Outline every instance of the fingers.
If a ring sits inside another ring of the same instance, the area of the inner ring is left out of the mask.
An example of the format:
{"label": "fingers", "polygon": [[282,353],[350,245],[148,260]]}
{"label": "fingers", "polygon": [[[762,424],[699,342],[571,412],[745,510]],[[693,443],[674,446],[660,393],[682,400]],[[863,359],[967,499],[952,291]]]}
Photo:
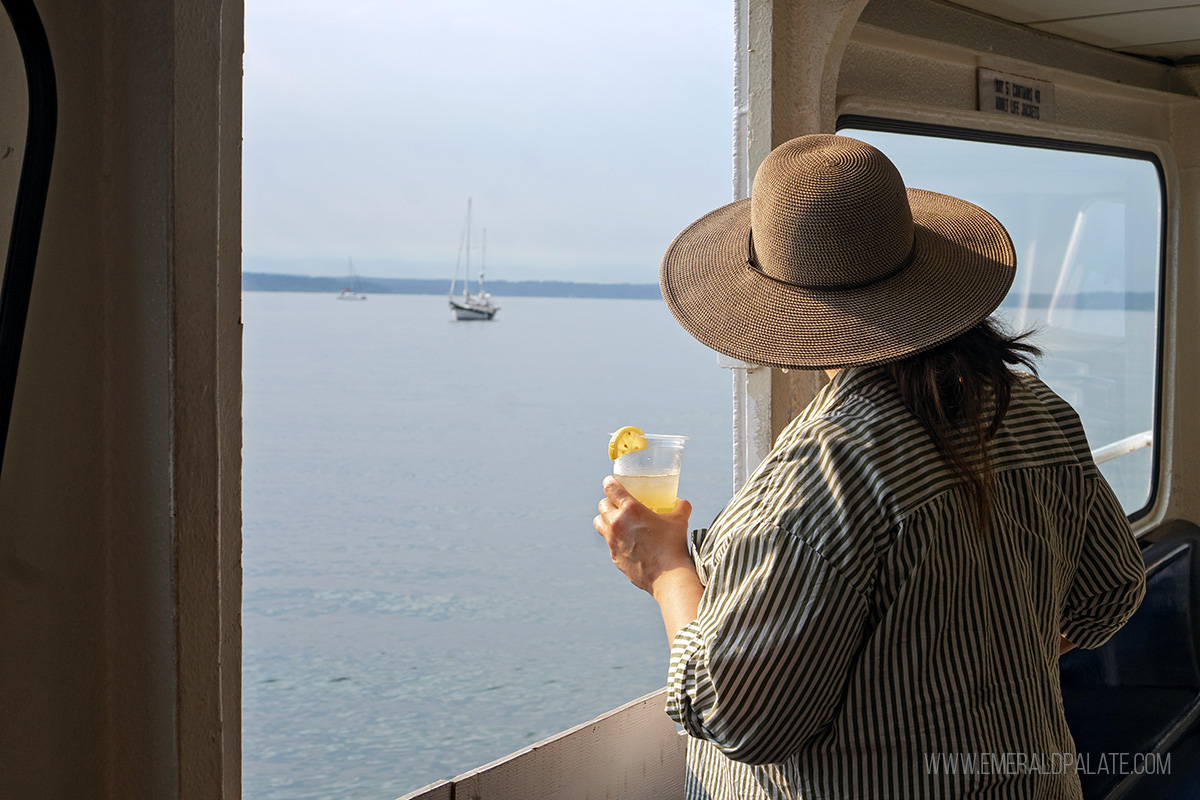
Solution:
{"label": "fingers", "polygon": [[593,520],[593,524],[597,531],[599,533],[607,539],[612,535],[614,525],[620,517],[621,512],[621,508],[608,497],[604,497],[599,502],[597,506],[599,513]]}
{"label": "fingers", "polygon": [[603,483],[606,500],[610,503],[614,512],[623,512],[631,514],[635,517],[643,513],[652,513],[613,476],[607,476]]}
{"label": "fingers", "polygon": [[692,509],[690,502],[681,498],[676,500],[676,503],[670,514],[680,516],[686,521],[690,516]]}
{"label": "fingers", "polygon": [[616,478],[610,475],[605,478],[603,484],[604,491],[607,497],[612,500],[617,507],[619,507],[630,501],[635,499]]}

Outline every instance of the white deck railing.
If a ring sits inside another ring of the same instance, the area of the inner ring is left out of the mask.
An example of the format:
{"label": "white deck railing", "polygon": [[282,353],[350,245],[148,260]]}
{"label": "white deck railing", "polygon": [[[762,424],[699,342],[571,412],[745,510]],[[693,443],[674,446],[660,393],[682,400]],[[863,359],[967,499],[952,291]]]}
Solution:
{"label": "white deck railing", "polygon": [[1153,431],[1145,431],[1125,438],[1092,451],[1093,460],[1097,464],[1109,461],[1153,444]]}
{"label": "white deck railing", "polygon": [[665,688],[607,713],[591,721],[537,743],[501,759],[448,780],[441,781],[403,796],[400,800],[611,800],[673,800],[682,797],[685,762],[686,740],[665,712]]}

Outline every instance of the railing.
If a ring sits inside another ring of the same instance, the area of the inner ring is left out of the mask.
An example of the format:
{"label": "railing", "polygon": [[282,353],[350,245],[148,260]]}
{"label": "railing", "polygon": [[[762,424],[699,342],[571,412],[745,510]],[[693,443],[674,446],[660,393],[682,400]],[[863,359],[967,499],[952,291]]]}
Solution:
{"label": "railing", "polygon": [[1153,431],[1146,431],[1125,438],[1092,451],[1093,460],[1097,465],[1130,453],[1153,444]]}
{"label": "railing", "polygon": [[665,712],[665,688],[607,713],[591,721],[530,746],[497,761],[445,781],[440,781],[403,796],[400,800],[567,800],[657,800],[682,797],[686,740]]}

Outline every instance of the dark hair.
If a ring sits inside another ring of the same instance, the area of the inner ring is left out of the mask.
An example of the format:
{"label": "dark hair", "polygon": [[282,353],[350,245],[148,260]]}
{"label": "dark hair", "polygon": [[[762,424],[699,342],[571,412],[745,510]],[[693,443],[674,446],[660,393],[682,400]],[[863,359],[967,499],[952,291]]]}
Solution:
{"label": "dark hair", "polygon": [[1014,379],[1009,366],[1023,365],[1036,373],[1033,361],[1042,355],[1041,350],[1025,340],[1034,332],[1011,336],[994,318],[987,318],[956,338],[933,349],[885,365],[898,388],[903,401],[929,434],[936,448],[955,474],[963,481],[976,509],[981,533],[985,533],[994,495],[994,484],[988,443],[999,430],[1009,406]]}

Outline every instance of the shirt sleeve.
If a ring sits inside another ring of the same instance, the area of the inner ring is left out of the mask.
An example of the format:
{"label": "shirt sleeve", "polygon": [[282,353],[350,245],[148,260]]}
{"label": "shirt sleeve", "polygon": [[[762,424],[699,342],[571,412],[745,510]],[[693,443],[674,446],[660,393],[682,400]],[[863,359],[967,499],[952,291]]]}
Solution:
{"label": "shirt sleeve", "polygon": [[668,712],[691,736],[711,742],[731,759],[754,764],[779,763],[829,726],[841,703],[850,666],[859,651],[868,603],[841,574],[805,541],[775,526],[759,532],[739,535],[713,570],[700,604],[698,618],[679,633],[674,640],[668,682]]}
{"label": "shirt sleeve", "polygon": [[1145,593],[1145,567],[1137,544],[1120,503],[1105,480],[1098,476],[1093,482],[1092,496],[1079,559],[1072,584],[1067,594],[1061,627],[1062,633],[1074,644],[1083,648],[1099,647],[1121,628],[1137,609]]}

